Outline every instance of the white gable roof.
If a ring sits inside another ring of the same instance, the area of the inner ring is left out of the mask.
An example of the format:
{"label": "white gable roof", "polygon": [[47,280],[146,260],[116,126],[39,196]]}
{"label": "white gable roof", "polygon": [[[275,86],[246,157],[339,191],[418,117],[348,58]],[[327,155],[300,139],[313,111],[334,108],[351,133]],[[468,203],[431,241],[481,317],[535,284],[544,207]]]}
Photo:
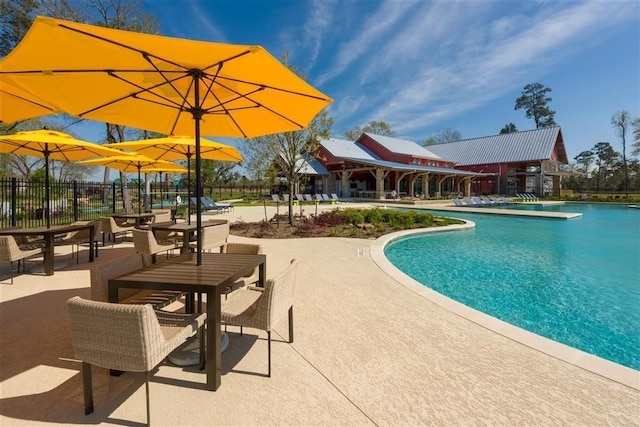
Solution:
{"label": "white gable roof", "polygon": [[442,160],[441,157],[422,146],[412,141],[408,140],[373,134],[365,132],[364,135],[366,135],[377,142],[388,150],[393,153],[409,155],[416,157]]}

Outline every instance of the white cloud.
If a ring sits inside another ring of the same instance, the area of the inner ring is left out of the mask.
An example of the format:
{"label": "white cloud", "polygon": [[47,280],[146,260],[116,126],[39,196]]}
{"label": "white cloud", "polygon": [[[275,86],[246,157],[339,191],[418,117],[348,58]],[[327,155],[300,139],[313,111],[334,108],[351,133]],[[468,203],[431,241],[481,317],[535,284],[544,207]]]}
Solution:
{"label": "white cloud", "polygon": [[197,28],[197,34],[203,34],[202,40],[221,42],[226,42],[226,38],[223,31],[219,29],[217,25],[208,17],[207,9],[210,9],[210,4],[205,2],[202,8],[199,2],[195,1],[190,1],[186,2],[181,2],[180,4],[189,8],[189,16],[193,17],[191,24],[192,28]]}
{"label": "white cloud", "polygon": [[[380,45],[388,35],[387,31],[392,31],[396,23],[403,18],[407,10],[411,9],[415,3],[408,1],[399,2],[391,0],[382,2],[377,10],[364,21],[353,38],[342,44],[334,55],[335,59],[328,72],[324,74],[317,79],[317,84],[320,85],[338,76],[346,70],[354,63],[364,57],[374,54],[378,49]],[[334,30],[340,31],[340,27]]]}
{"label": "white cloud", "polygon": [[336,0],[314,0],[307,20],[304,25],[304,44],[310,46],[310,52],[306,67],[311,68],[317,60],[322,45],[322,41],[327,30],[331,30],[333,11],[337,5]]}
{"label": "white cloud", "polygon": [[[338,66],[331,77],[343,72],[358,58],[359,79],[367,98],[360,106],[374,106],[358,112],[372,119],[388,121],[398,133],[412,133],[464,111],[481,105],[536,78],[535,70],[549,70],[569,51],[577,50],[597,39],[599,33],[629,18],[629,3],[616,3],[616,7],[605,1],[552,4],[543,9],[538,8],[533,15],[522,15],[520,9],[511,15],[502,15],[478,22],[476,18],[486,12],[481,6],[498,4],[491,2],[455,2],[451,8],[440,4],[413,10],[415,17],[400,30],[387,26],[383,34],[380,26],[375,34],[368,34],[365,40],[380,40],[386,34],[388,42],[383,46],[363,48],[350,58],[339,57]],[[430,38],[420,37],[425,28],[430,28]],[[339,104],[335,111],[348,110]],[[374,81],[379,90],[371,91]],[[400,19],[400,15],[395,15],[393,21]]]}

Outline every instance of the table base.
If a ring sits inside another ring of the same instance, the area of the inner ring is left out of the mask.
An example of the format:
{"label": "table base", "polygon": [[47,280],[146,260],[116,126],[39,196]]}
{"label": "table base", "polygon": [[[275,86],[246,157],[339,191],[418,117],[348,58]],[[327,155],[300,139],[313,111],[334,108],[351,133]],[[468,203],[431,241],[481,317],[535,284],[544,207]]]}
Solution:
{"label": "table base", "polygon": [[[189,366],[198,365],[200,362],[200,339],[194,336],[188,340],[169,355],[167,359],[171,364],[178,366]],[[224,352],[227,348],[229,344],[229,335],[225,332],[221,332],[221,352]]]}

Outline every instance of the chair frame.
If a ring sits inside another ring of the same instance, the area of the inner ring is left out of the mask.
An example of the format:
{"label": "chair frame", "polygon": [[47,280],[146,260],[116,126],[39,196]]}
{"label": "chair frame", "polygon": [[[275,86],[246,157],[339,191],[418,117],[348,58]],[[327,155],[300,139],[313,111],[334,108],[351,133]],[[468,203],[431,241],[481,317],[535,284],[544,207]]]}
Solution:
{"label": "chair frame", "polygon": [[26,259],[43,254],[43,249],[41,248],[22,250],[18,244],[14,236],[0,236],[0,261],[6,261],[10,262],[10,283],[13,284],[13,262],[18,261],[18,269],[17,273],[20,274],[20,265],[23,264],[23,272],[26,272]]}
{"label": "chair frame", "polygon": [[[227,304],[223,303],[221,317],[225,325],[240,326],[240,336],[244,326],[266,331],[267,335],[268,357],[268,371],[267,376],[271,378],[271,330],[279,321],[285,308],[288,313],[288,321],[289,343],[293,343],[294,337],[293,314],[293,302],[295,291],[295,283],[297,279],[297,261],[292,259],[287,269],[274,278],[267,280],[264,288],[253,286],[248,286],[231,293]],[[278,297],[286,300],[284,302],[277,300]],[[281,291],[281,287],[286,288]]]}
{"label": "chair frame", "polygon": [[[150,372],[158,366],[170,353],[181,345],[195,332],[200,335],[200,354],[203,359],[204,351],[203,331],[207,314],[186,314],[156,311],[149,305],[128,305],[85,300],[77,296],[67,301],[71,323],[74,354],[82,363],[84,406],[85,416],[94,412],[92,365],[114,370],[137,372],[145,372],[145,383],[147,424],[150,425],[150,397],[149,388]],[[135,348],[132,344],[138,343],[140,348]],[[101,346],[110,349],[104,351]]]}

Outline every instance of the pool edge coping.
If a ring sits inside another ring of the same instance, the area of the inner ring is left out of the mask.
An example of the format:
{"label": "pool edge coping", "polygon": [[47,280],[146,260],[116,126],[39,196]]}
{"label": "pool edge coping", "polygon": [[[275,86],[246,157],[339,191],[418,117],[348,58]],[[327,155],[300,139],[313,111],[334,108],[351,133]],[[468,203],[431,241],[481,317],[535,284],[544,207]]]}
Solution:
{"label": "pool edge coping", "polygon": [[463,220],[466,224],[398,231],[383,236],[370,243],[370,255],[376,265],[383,271],[399,283],[420,296],[457,315],[507,338],[575,366],[634,389],[640,390],[640,372],[634,369],[588,353],[523,329],[470,307],[439,293],[415,280],[398,269],[384,256],[384,248],[394,240],[414,234],[427,234],[437,232],[451,232],[475,227],[475,223],[468,220]]}

